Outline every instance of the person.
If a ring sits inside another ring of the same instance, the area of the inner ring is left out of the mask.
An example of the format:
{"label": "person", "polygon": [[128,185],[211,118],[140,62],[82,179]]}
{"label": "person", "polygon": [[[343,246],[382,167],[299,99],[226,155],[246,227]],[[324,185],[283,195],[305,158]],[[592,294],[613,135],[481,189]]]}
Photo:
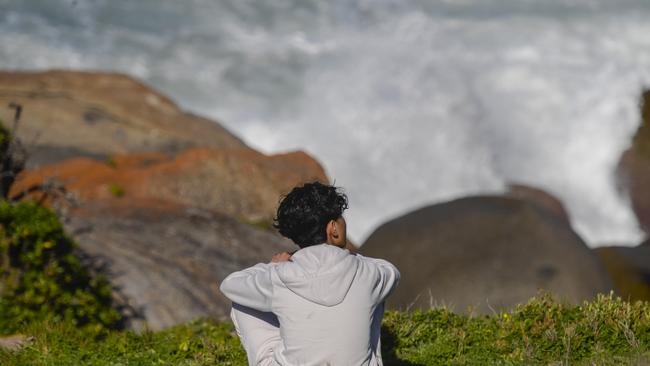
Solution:
{"label": "person", "polygon": [[283,235],[290,239],[301,248],[294,253],[281,253],[274,255],[270,263],[260,263],[254,266],[231,274],[222,281],[220,288],[223,294],[233,302],[231,317],[251,365],[279,365],[286,366],[333,365],[337,366],[354,365],[382,366],[380,339],[380,330],[385,300],[398,284],[400,274],[396,267],[384,260],[367,257],[348,251],[346,222],[342,215],[348,204],[347,196],[336,187],[316,182],[295,187],[280,202],[273,225]]}

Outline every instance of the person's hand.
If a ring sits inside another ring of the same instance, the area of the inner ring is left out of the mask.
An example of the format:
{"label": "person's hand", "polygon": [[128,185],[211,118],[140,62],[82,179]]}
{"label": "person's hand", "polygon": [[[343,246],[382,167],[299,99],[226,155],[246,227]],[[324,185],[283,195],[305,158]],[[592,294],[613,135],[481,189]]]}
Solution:
{"label": "person's hand", "polygon": [[277,263],[279,262],[283,262],[290,261],[291,257],[292,254],[291,254],[287,252],[282,252],[280,253],[276,253],[276,254],[272,256],[271,262]]}

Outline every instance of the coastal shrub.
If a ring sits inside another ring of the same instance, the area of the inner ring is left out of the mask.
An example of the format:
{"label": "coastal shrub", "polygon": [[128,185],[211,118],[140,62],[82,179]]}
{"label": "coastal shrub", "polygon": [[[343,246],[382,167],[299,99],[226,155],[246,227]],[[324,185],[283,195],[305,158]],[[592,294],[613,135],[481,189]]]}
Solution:
{"label": "coastal shrub", "polygon": [[20,203],[13,205],[5,201],[0,201],[0,333],[12,333],[26,324],[48,320],[69,322],[81,328],[97,332],[118,326],[120,321],[120,314],[112,308],[111,288],[108,282],[100,276],[92,276],[76,256],[76,245],[64,232],[55,212],[34,203]]}

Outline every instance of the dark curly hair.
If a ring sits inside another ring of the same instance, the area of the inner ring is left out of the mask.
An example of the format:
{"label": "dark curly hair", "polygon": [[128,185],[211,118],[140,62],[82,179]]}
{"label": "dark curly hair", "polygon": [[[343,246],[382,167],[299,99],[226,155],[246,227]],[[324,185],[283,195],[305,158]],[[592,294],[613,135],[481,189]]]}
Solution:
{"label": "dark curly hair", "polygon": [[336,187],[316,182],[294,187],[290,193],[281,199],[273,225],[282,235],[290,239],[302,248],[327,242],[326,227],[330,220],[335,220],[341,217],[344,210],[348,208],[348,197]]}

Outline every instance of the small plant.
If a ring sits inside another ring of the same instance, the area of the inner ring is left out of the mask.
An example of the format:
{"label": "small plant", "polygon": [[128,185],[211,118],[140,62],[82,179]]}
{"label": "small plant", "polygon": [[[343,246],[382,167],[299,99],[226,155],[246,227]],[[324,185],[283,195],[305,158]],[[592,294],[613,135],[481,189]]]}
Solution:
{"label": "small plant", "polygon": [[125,189],[122,186],[117,183],[111,183],[108,188],[111,194],[115,197],[119,198],[124,196],[126,192],[125,193]]}

